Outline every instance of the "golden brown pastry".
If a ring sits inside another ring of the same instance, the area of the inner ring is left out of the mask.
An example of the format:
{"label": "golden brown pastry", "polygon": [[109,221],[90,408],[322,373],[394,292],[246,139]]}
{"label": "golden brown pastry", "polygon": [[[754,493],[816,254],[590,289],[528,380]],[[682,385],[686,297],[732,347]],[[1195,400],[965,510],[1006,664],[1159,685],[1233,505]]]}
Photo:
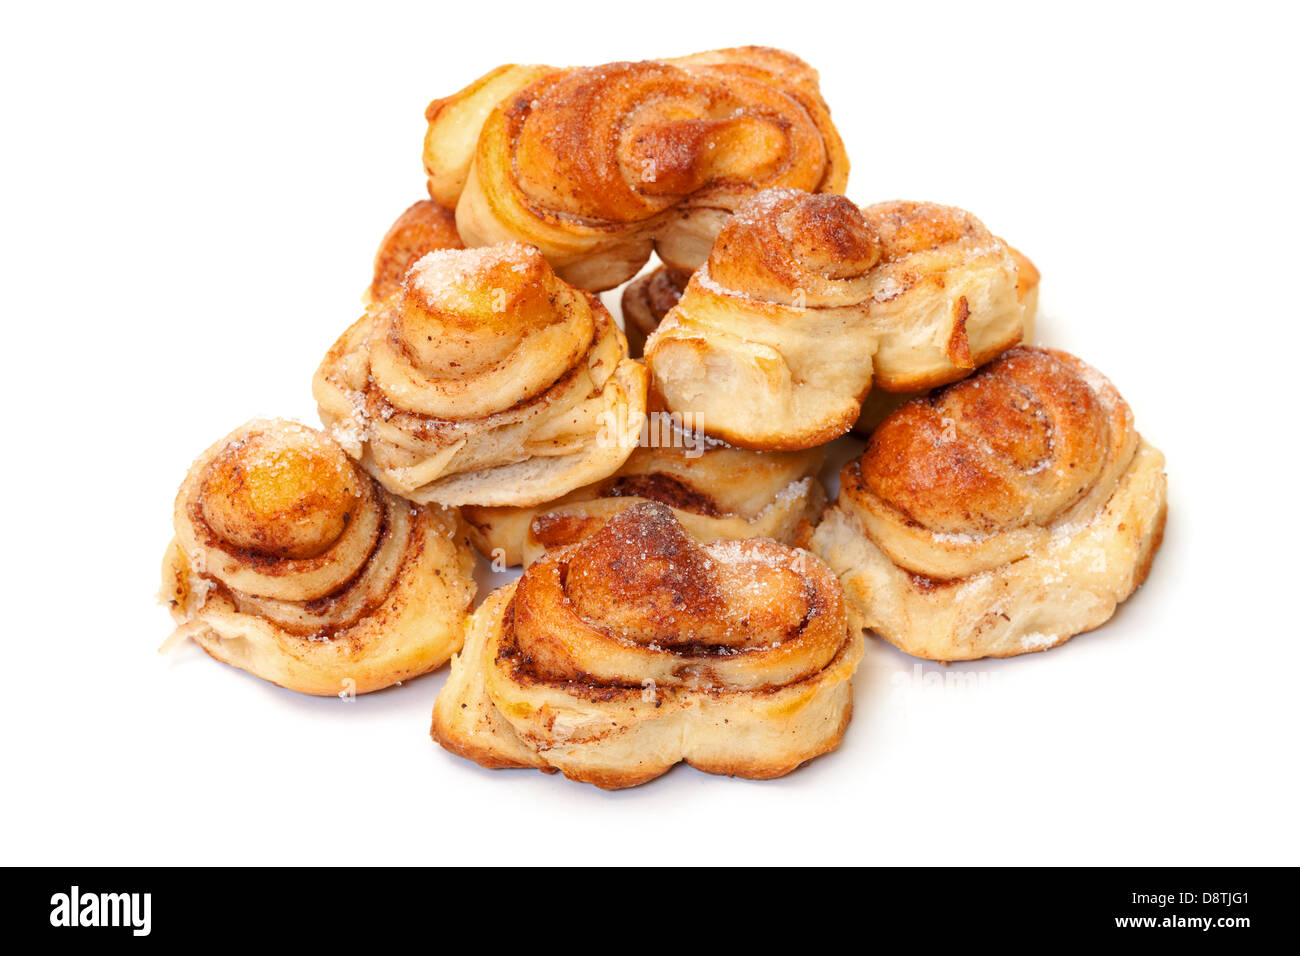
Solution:
{"label": "golden brown pastry", "polygon": [[370,309],[333,345],[316,374],[313,387],[322,420],[339,443],[389,490],[416,501],[445,504],[528,505],[549,501],[616,471],[635,447],[645,408],[645,371],[628,358],[626,340],[597,298],[561,282],[536,250],[515,242],[480,249],[435,251],[416,262],[397,293]]}
{"label": "golden brown pastry", "polygon": [[434,707],[432,735],[444,748],[488,767],[536,767],[609,789],[643,784],[683,760],[706,772],[756,778],[776,778],[838,745],[852,713],[852,674],[862,654],[861,635],[848,629],[841,589],[831,572],[814,556],[765,539],[699,544],[692,540],[663,505],[647,502],[618,514],[586,541],[545,554],[516,582],[493,593],[470,620],[465,648],[453,661],[451,674]]}
{"label": "golden brown pastry", "polygon": [[613,288],[635,275],[655,248],[664,262],[689,272],[703,262],[723,219],[754,191],[775,185],[841,193],[847,180],[848,159],[819,91],[816,71],[789,53],[764,47],[743,47],[666,60],[563,69],[519,66],[500,67],[454,95],[429,104],[424,158],[431,197],[455,210],[459,233],[469,247],[516,239],[537,245],[564,280],[591,291]]}
{"label": "golden brown pastry", "polygon": [[615,474],[547,504],[531,508],[491,508],[467,506],[461,510],[474,544],[484,556],[505,565],[530,564],[545,551],[576,543],[590,536],[613,515],[648,500],[667,505],[687,532],[700,542],[766,537],[791,545],[805,546],[825,503],[825,492],[816,476],[825,458],[825,448],[793,452],[760,452],[738,449],[669,427],[656,415],[649,423],[665,432],[638,448]]}
{"label": "golden brown pastry", "polygon": [[[621,299],[623,326],[629,341],[630,353],[636,358],[643,354],[646,341],[666,315],[681,299],[691,274],[662,265],[630,282],[624,289]],[[1029,258],[1013,247],[1008,247],[1017,265],[1017,297],[1023,309],[1023,343],[1032,343],[1040,274]],[[889,411],[911,398],[919,396],[920,392],[889,393],[877,388],[868,394],[858,421],[852,431],[866,437]]]}
{"label": "golden brown pastry", "polygon": [[[881,388],[872,388],[864,401],[857,420],[852,429],[855,434],[865,438],[892,412],[907,401],[923,396],[927,391],[888,392]],[[1017,265],[1017,298],[1023,310],[1022,327],[1022,343],[1032,344],[1040,278],[1039,271],[1029,259],[1012,246],[1008,248]]]}
{"label": "golden brown pastry", "polygon": [[460,531],[455,513],[413,505],[385,492],[324,434],[289,421],[256,419],[211,446],[193,465],[177,493],[174,516],[175,535],[164,560],[162,597],[179,625],[166,647],[189,637],[215,658],[289,689],[316,695],[347,695],[380,689],[439,667],[459,646],[474,590],[472,550]]}
{"label": "golden brown pastry", "polygon": [[415,203],[402,213],[384,236],[375,257],[373,280],[364,298],[365,304],[370,305],[383,300],[399,290],[402,281],[412,265],[429,252],[441,249],[464,248],[456,231],[454,211],[430,200],[423,200]]}
{"label": "golden brown pastry", "polygon": [[959,379],[1021,339],[1025,311],[1017,290],[1019,269],[1009,247],[966,211],[930,204],[893,201],[860,209],[843,196],[784,190],[768,190],[749,200],[723,228],[706,265],[693,274],[683,295],[649,340],[644,351],[653,387],[673,412],[694,414],[701,429],[734,445],[757,449],[799,449],[824,443],[851,428],[870,389],[911,392]]}
{"label": "golden brown pastry", "polygon": [[1109,380],[1077,358],[1062,352],[1023,347],[1010,351],[964,381],[903,405],[875,429],[862,456],[842,469],[840,495],[814,533],[814,549],[835,570],[844,585],[854,621],[915,656],[947,661],[1009,656],[1049,648],[1104,623],[1145,578],[1162,538],[1166,509],[1164,457],[1136,433],[1129,408]]}

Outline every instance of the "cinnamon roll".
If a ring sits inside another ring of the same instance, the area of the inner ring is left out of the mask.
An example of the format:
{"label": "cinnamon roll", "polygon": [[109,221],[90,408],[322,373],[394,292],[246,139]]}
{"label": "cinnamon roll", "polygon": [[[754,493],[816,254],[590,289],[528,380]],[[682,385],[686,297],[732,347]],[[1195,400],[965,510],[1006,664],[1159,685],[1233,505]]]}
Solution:
{"label": "cinnamon roll", "polygon": [[191,638],[211,656],[286,688],[315,695],[347,695],[380,689],[440,666],[461,644],[465,620],[474,594],[472,550],[459,529],[455,513],[412,505],[385,492],[324,434],[289,421],[256,419],[214,444],[194,463],[178,491],[174,513],[175,535],[164,560],[162,597],[179,625],[164,648]]}
{"label": "cinnamon roll", "polygon": [[674,431],[638,447],[615,474],[544,505],[531,508],[491,508],[466,506],[462,511],[472,541],[485,557],[508,565],[533,563],[544,551],[576,543],[598,530],[611,516],[648,500],[667,505],[685,530],[700,542],[766,537],[791,545],[806,546],[826,499],[817,475],[825,458],[825,449],[768,453],[737,449],[718,442],[673,441],[682,433]]}
{"label": "cinnamon roll", "polygon": [[645,357],[654,388],[673,412],[694,412],[703,430],[732,444],[757,449],[796,449],[819,445],[847,431],[858,418],[865,397],[873,386],[892,392],[916,391],[961,378],[1020,340],[1025,312],[1017,290],[1018,268],[1010,249],[967,212],[928,203],[892,202],[860,209],[843,196],[809,194],[793,190],[768,190],[746,202],[721,232],[707,263],[692,276],[683,295],[646,344]]}
{"label": "cinnamon roll", "polygon": [[372,283],[363,299],[366,305],[371,305],[389,297],[400,289],[402,281],[412,265],[429,252],[441,249],[464,248],[456,231],[454,211],[430,200],[423,200],[415,203],[402,213],[384,236],[375,257]]}
{"label": "cinnamon roll", "polygon": [[1010,351],[964,381],[905,404],[885,419],[872,435],[862,456],[843,467],[839,497],[814,533],[813,546],[843,581],[854,621],[915,656],[947,661],[1009,656],[1046,649],[1102,624],[1144,580],[1163,536],[1166,508],[1164,457],[1136,432],[1129,407],[1107,379],[1077,358],[1059,351],[1022,347]]}
{"label": "cinnamon roll", "polygon": [[322,420],[339,443],[390,491],[421,503],[523,506],[549,501],[618,470],[634,448],[645,412],[645,369],[628,358],[625,338],[598,299],[559,280],[537,250],[515,242],[481,249],[435,251],[416,262],[399,291],[371,309],[335,343],[316,372],[313,388]]}
{"label": "cinnamon roll", "polygon": [[469,247],[516,239],[537,245],[564,280],[591,291],[611,288],[634,276],[655,248],[666,263],[689,272],[702,263],[725,216],[754,191],[774,185],[841,193],[847,180],[848,158],[819,91],[816,71],[791,54],[769,48],[743,47],[672,59],[565,69],[501,66],[458,93],[430,104],[424,158],[431,196],[456,210],[458,231]]}
{"label": "cinnamon roll", "polygon": [[815,556],[763,539],[700,544],[691,539],[664,505],[646,502],[615,515],[586,541],[545,554],[514,583],[493,593],[471,619],[464,650],[453,660],[451,675],[435,703],[431,734],[444,748],[488,767],[535,767],[610,789],[643,784],[682,760],[706,772],[754,778],[778,777],[838,745],[852,714],[851,676],[863,652],[861,635],[848,629],[842,594],[833,574]]}

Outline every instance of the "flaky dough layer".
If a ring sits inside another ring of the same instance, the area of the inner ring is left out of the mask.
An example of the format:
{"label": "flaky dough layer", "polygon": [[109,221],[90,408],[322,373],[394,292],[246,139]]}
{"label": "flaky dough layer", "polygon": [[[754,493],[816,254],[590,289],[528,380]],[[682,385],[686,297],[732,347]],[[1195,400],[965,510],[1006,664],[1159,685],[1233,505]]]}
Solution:
{"label": "flaky dough layer", "polygon": [[696,415],[703,430],[741,448],[793,450],[823,444],[852,428],[871,388],[910,393],[960,379],[1020,341],[1025,330],[1026,301],[1018,289],[1019,266],[1009,247],[965,211],[926,203],[892,202],[860,209],[842,196],[769,189],[749,200],[723,228],[706,264],[691,277],[683,294],[646,343],[645,358],[655,392],[673,412]]}
{"label": "flaky dough layer", "polygon": [[366,313],[331,347],[312,382],[321,417],[334,438],[391,492],[421,503],[525,506],[552,500],[615,471],[633,450],[646,408],[645,369],[628,358],[626,340],[598,299],[562,283],[534,248],[512,244],[484,249],[435,251],[419,261],[409,272],[400,291]]}
{"label": "flaky dough layer", "polygon": [[703,771],[762,779],[782,775],[838,745],[852,713],[851,677],[863,651],[860,634],[850,634],[838,584],[822,563],[807,553],[762,540],[699,545],[689,538],[664,506],[646,503],[617,515],[586,542],[546,554],[515,583],[492,594],[471,620],[464,651],[454,659],[449,680],[435,703],[431,733],[444,748],[488,767],[535,767],[610,789],[641,785],[683,760]]}
{"label": "flaky dough layer", "polygon": [[286,688],[314,695],[347,695],[377,690],[443,665],[463,640],[463,625],[474,593],[472,552],[454,512],[417,506],[386,493],[324,435],[289,421],[252,421],[213,446],[197,460],[179,490],[175,508],[175,537],[164,558],[162,596],[178,625],[166,647],[190,638],[215,658]]}
{"label": "flaky dough layer", "polygon": [[1164,457],[1135,432],[1128,407],[1107,379],[1071,355],[1021,347],[964,382],[902,406],[876,428],[862,457],[844,466],[840,495],[814,533],[813,548],[836,572],[844,586],[854,620],[912,655],[944,661],[1002,657],[1049,648],[1105,622],[1144,580],[1163,537],[1166,509]]}
{"label": "flaky dough layer", "polygon": [[444,206],[455,207],[459,233],[470,247],[517,239],[537,246],[565,280],[588,290],[610,289],[635,275],[655,248],[663,260],[689,272],[702,262],[726,215],[756,190],[777,185],[842,193],[847,179],[848,159],[819,91],[816,71],[789,53],[764,47],[742,47],[671,59],[567,69],[511,65],[498,68],[459,92],[429,104],[424,156],[430,194]]}

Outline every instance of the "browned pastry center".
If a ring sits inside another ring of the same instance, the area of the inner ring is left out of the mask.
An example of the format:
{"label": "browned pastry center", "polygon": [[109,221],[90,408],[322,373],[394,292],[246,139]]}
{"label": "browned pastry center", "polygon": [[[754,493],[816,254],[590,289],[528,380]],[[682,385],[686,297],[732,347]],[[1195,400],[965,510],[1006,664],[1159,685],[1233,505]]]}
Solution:
{"label": "browned pastry center", "polygon": [[874,229],[865,221],[860,210],[848,198],[838,195],[822,194],[810,196],[806,201],[793,204],[782,211],[775,222],[780,235],[792,237],[790,253],[806,269],[833,279],[842,279],[863,274],[881,259],[881,243]]}
{"label": "browned pastry center", "polygon": [[[401,300],[388,334],[393,347],[406,353],[420,370],[441,378],[460,378],[495,367],[517,350],[525,337],[554,323],[559,282],[540,256],[517,255],[511,248],[460,255],[437,255],[438,266],[413,270],[400,294]],[[587,318],[570,338],[569,349],[554,361],[564,368],[580,355],[591,335],[591,318]]]}
{"label": "browned pastry center", "polygon": [[954,217],[950,208],[931,203],[896,201],[877,204],[871,208],[873,225],[881,239],[886,257],[892,261],[957,241],[972,231],[971,217]]}
{"label": "browned pastry center", "polygon": [[670,509],[658,503],[644,502],[617,514],[595,533],[569,562],[565,581],[568,598],[583,618],[613,634],[639,643],[681,648],[686,646],[743,649],[772,643],[773,635],[783,635],[801,626],[810,607],[806,590],[796,572],[761,558],[719,564],[676,522]]}
{"label": "browned pastry center", "polygon": [[482,248],[433,250],[407,272],[400,290],[372,307],[339,338],[319,366],[313,385],[322,420],[342,447],[390,491],[417,502],[522,506],[548,501],[614,472],[630,455],[645,411],[645,369],[627,358],[627,342],[599,300],[562,282],[535,247],[512,242]]}
{"label": "browned pastry center", "polygon": [[618,514],[600,529],[569,563],[566,581],[568,597],[584,619],[600,622],[609,631],[641,643],[677,644],[695,640],[679,616],[689,610],[692,628],[703,618],[715,617],[723,606],[718,568],[672,517],[672,511],[661,505],[646,502]]}
{"label": "browned pastry center", "polygon": [[535,766],[609,788],[642,784],[683,759],[706,771],[760,778],[778,776],[837,745],[851,714],[851,675],[861,655],[861,636],[848,628],[843,592],[828,568],[812,555],[764,539],[699,543],[687,535],[665,505],[644,501],[612,516],[585,541],[544,554],[517,582],[492,594],[471,620],[465,648],[435,706],[432,733],[445,748],[490,767]]}
{"label": "browned pastry center", "polygon": [[318,433],[302,429],[257,432],[222,449],[204,472],[198,495],[204,519],[218,536],[236,547],[266,555],[302,558],[318,557],[338,539],[363,500],[354,466],[340,448]]}
{"label": "browned pastry center", "polygon": [[[624,63],[559,72],[534,84],[515,99],[506,113],[514,132],[515,164],[522,189],[533,201],[570,214],[613,221],[639,219],[717,181],[761,181],[778,173],[783,162],[825,164],[825,149],[815,127],[779,114],[784,94],[756,85],[748,89],[687,72],[666,63]],[[756,93],[768,93],[763,103],[754,103]]]}
{"label": "browned pastry center", "polygon": [[883,248],[875,229],[855,204],[844,196],[829,194],[805,194],[787,190],[774,190],[757,197],[740,210],[720,235],[708,264],[710,279],[725,288],[743,289],[748,296],[784,304],[837,305],[845,295],[843,281],[861,277],[880,261]]}
{"label": "browned pastry center", "polygon": [[987,533],[1045,521],[1074,503],[1096,480],[1110,444],[1110,423],[1101,398],[1072,367],[1054,353],[1015,349],[998,363],[999,374],[972,378],[932,394],[927,400],[909,403],[889,417],[871,436],[857,473],[874,494],[928,529],[952,533]]}
{"label": "browned pastry center", "polygon": [[200,455],[181,484],[174,507],[175,537],[164,560],[162,595],[178,625],[167,647],[191,638],[212,656],[282,686],[312,694],[365,693],[423,673],[445,662],[463,639],[462,624],[473,594],[472,556],[454,512],[424,509],[387,493],[326,434],[285,420],[254,420],[235,430]]}
{"label": "browned pastry center", "polygon": [[1103,623],[1144,580],[1163,535],[1166,496],[1163,456],[1136,432],[1130,410],[1113,385],[1096,370],[1065,352],[1018,346],[966,379],[901,405],[877,425],[862,456],[843,467],[839,497],[814,533],[813,546],[839,574],[857,621],[911,654],[941,660],[963,660],[1041,651]]}
{"label": "browned pastry center", "polygon": [[[611,517],[596,533],[578,545],[546,555],[521,578],[514,595],[509,633],[520,653],[516,666],[539,678],[564,680],[579,672],[598,679],[640,684],[635,670],[645,658],[657,664],[648,675],[658,682],[722,683],[757,680],[767,654],[779,661],[770,673],[788,681],[815,673],[833,658],[845,640],[843,599],[838,587],[804,554],[761,540],[699,544],[686,534],[668,508],[655,502],[642,502]],[[731,671],[751,669],[742,679]]]}
{"label": "browned pastry center", "polygon": [[456,94],[430,103],[424,156],[431,197],[455,209],[458,234],[472,247],[513,239],[535,244],[565,281],[592,290],[612,288],[635,274],[654,248],[665,262],[688,273],[700,265],[725,216],[756,190],[776,185],[822,192],[842,192],[847,179],[848,159],[819,91],[816,72],[791,54],[769,48],[743,47],[672,59],[565,69],[507,66],[491,72]]}

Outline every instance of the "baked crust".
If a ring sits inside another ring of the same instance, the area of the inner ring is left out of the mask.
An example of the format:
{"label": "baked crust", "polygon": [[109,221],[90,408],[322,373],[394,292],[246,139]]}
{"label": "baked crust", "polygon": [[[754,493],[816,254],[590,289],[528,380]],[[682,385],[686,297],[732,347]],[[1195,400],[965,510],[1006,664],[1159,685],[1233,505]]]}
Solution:
{"label": "baked crust", "polygon": [[363,298],[364,305],[369,306],[379,302],[399,291],[403,280],[410,268],[427,253],[442,249],[456,249],[464,247],[456,231],[454,210],[447,208],[432,200],[421,200],[408,207],[394,222],[381,241],[375,257],[372,282]]}
{"label": "baked crust", "polygon": [[1137,435],[1129,408],[1112,384],[1088,365],[1064,352],[1022,347],[1014,349],[967,380],[901,406],[876,428],[862,456],[843,467],[840,495],[814,533],[813,548],[840,575],[854,620],[912,655],[940,660],[1002,657],[1049,648],[1105,622],[1145,578],[1163,536],[1167,497],[1163,455]]}
{"label": "baked crust", "polygon": [[823,448],[797,452],[753,452],[710,441],[701,447],[675,430],[637,448],[616,474],[575,491],[553,502],[530,508],[487,508],[467,505],[462,511],[471,539],[482,555],[505,565],[532,564],[544,551],[573,544],[590,536],[614,515],[646,500],[667,505],[688,533],[701,542],[762,537],[805,548],[826,501],[817,475],[826,456]]}
{"label": "baked crust", "polygon": [[516,239],[537,245],[563,279],[590,291],[612,288],[634,276],[655,248],[665,262],[689,272],[702,263],[725,216],[754,191],[775,185],[841,193],[847,180],[848,158],[819,91],[816,72],[790,53],[763,47],[741,47],[670,59],[566,69],[505,65],[429,106],[424,158],[431,196],[456,210],[458,232],[471,247]]}
{"label": "baked crust", "polygon": [[483,249],[434,251],[415,263],[399,291],[368,311],[330,348],[312,383],[322,420],[336,440],[390,491],[421,503],[523,506],[552,500],[615,471],[633,450],[645,412],[645,369],[628,358],[626,340],[598,299],[560,281],[536,250],[516,243]]}
{"label": "baked crust", "polygon": [[176,497],[175,536],[164,557],[162,596],[178,625],[164,649],[190,638],[213,657],[294,691],[325,696],[367,693],[422,674],[443,664],[463,641],[464,623],[474,594],[473,553],[454,512],[416,506],[388,494],[352,462],[327,436],[290,421],[251,421],[208,449],[193,465]]}
{"label": "baked crust", "polygon": [[537,767],[609,789],[641,785],[682,760],[706,772],[762,779],[780,776],[838,745],[851,716],[853,672],[862,654],[861,635],[848,629],[842,595],[833,574],[813,555],[765,540],[696,544],[661,504],[644,503],[617,515],[583,543],[547,553],[512,584],[493,593],[470,620],[466,642],[434,707],[431,735],[445,748],[488,767]]}
{"label": "baked crust", "polygon": [[924,203],[890,202],[860,209],[841,195],[816,195],[786,189],[761,192],[739,209],[719,235],[707,263],[692,276],[683,295],[646,343],[645,356],[655,391],[673,412],[693,414],[707,433],[744,448],[789,450],[820,445],[849,430],[858,418],[868,391],[914,392],[960,379],[1021,340],[1026,307],[1018,290],[1019,268],[1010,248],[966,211]]}
{"label": "baked crust", "polygon": [[[1017,269],[1016,295],[1022,309],[1022,344],[1033,344],[1040,278],[1040,273],[1031,261],[1014,247],[1007,247],[1016,263]],[[887,416],[907,401],[922,396],[925,391],[890,392],[879,388],[873,388],[864,400],[857,420],[852,429],[853,433],[864,438],[868,437]]]}

